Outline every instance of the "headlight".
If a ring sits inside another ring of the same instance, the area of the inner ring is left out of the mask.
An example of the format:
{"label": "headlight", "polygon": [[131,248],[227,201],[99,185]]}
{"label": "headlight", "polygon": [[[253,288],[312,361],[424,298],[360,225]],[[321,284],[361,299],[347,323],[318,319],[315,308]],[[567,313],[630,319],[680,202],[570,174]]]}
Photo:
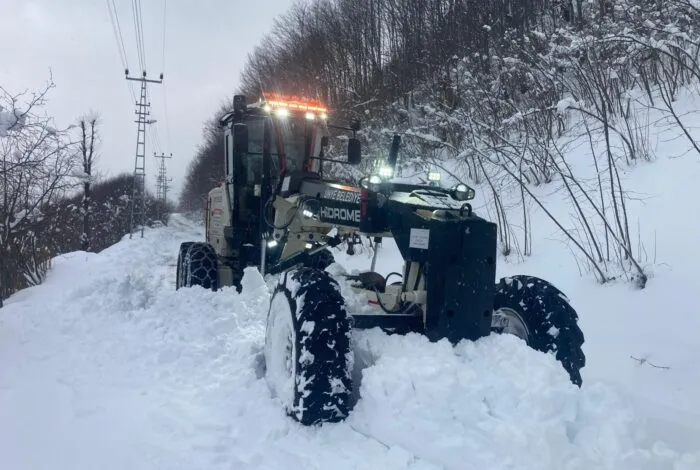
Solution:
{"label": "headlight", "polygon": [[286,118],[289,114],[289,110],[286,108],[278,108],[276,111],[277,116],[281,118]]}
{"label": "headlight", "polygon": [[267,243],[267,247],[271,249],[277,246],[278,244],[279,243],[275,240],[272,240]]}
{"label": "headlight", "polygon": [[379,170],[379,176],[382,178],[391,178],[393,175],[393,169],[389,166],[381,166]]}
{"label": "headlight", "polygon": [[454,199],[461,201],[472,200],[475,196],[475,191],[471,188],[465,184],[459,183],[452,188],[452,195]]}
{"label": "headlight", "polygon": [[434,171],[430,171],[428,175],[428,180],[432,182],[439,182],[441,178],[441,174],[438,172]]}
{"label": "headlight", "polygon": [[313,121],[315,118],[315,114],[311,112],[307,112],[305,115],[305,118],[308,120]]}
{"label": "headlight", "polygon": [[374,192],[375,192],[379,191],[382,180],[380,176],[376,175],[373,175],[369,177],[368,182],[368,189]]}

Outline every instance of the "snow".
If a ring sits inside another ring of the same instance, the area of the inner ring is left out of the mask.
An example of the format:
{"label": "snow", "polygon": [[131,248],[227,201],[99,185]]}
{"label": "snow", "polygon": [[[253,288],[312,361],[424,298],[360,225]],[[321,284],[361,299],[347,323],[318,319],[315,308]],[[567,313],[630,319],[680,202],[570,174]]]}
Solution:
{"label": "snow", "polygon": [[[582,389],[573,386],[554,357],[533,351],[513,336],[494,336],[452,347],[445,342],[430,343],[420,335],[389,336],[377,330],[353,332],[356,405],[346,422],[314,428],[302,428],[283,413],[280,398],[272,397],[265,380],[263,354],[266,318],[275,278],[262,279],[254,269],[246,270],[242,294],[229,287],[213,293],[199,288],[174,290],[175,264],[180,242],[204,239],[202,227],[181,215],[173,215],[168,226],[146,230],[144,238],[125,239],[99,254],[77,252],[56,257],[44,283],[15,293],[0,311],[0,468],[15,470],[58,469],[339,469],[678,470],[700,470],[700,372],[698,368],[700,319],[696,305],[699,220],[694,216],[700,193],[700,163],[684,136],[657,116],[649,116],[656,161],[638,163],[620,175],[633,198],[629,204],[632,238],[642,242],[647,253],[643,261],[651,276],[645,289],[639,291],[622,281],[601,286],[578,267],[560,232],[537,208],[532,208],[533,255],[523,260],[499,257],[498,276],[526,273],[552,281],[576,307],[586,339]],[[358,246],[352,258],[335,249],[337,263],[328,269],[332,274],[369,268],[372,250]],[[397,268],[401,259],[392,240],[384,240],[378,254],[378,270],[385,275]],[[534,189],[557,215],[570,213],[570,202],[548,186]],[[680,96],[678,113],[687,121],[698,106],[697,98]],[[369,308],[343,284],[339,285],[353,313]],[[581,167],[588,165],[584,146],[572,148],[571,161]],[[473,209],[489,218],[481,188]],[[295,292],[299,285],[288,277],[287,286]]]}
{"label": "snow", "polygon": [[246,272],[242,295],[229,287],[215,293],[198,288],[174,290],[174,265],[180,241],[202,238],[201,229],[180,215],[174,215],[169,226],[145,231],[145,239],[126,239],[99,254],[78,252],[58,257],[44,284],[21,291],[9,299],[0,313],[0,453],[4,469],[68,469],[319,468],[458,469],[590,469],[594,468],[691,470],[700,465],[700,453],[673,449],[673,436],[644,425],[645,416],[620,388],[590,377],[581,391],[572,385],[560,365],[550,356],[531,351],[522,341],[506,335],[451,347],[445,341],[432,344],[419,335],[389,336],[377,330],[354,333],[353,340],[362,374],[357,405],[345,423],[305,429],[286,417],[266,386],[261,362],[270,287],[253,269]]}
{"label": "snow", "polygon": [[16,109],[14,110],[6,110],[0,105],[0,137],[8,137],[10,130],[16,130],[25,125],[26,117],[22,111]]}
{"label": "snow", "polygon": [[566,97],[560,100],[559,100],[556,106],[557,111],[559,115],[564,115],[567,109],[572,107],[576,107],[580,105],[573,97]]}

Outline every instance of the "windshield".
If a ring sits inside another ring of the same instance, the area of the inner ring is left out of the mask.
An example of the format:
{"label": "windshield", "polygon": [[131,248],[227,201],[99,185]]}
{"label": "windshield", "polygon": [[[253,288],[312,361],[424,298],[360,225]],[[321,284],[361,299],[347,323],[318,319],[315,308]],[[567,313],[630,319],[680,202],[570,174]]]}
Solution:
{"label": "windshield", "polygon": [[[272,157],[272,178],[276,180],[280,173],[281,153],[285,154],[286,172],[303,171],[306,154],[307,136],[313,139],[312,156],[318,156],[320,141],[320,136],[316,135],[318,128],[314,132],[314,127],[303,117],[289,117],[285,118],[273,118],[272,123],[270,149]],[[246,184],[253,184],[259,179],[262,169],[263,137],[265,119],[258,118],[247,122],[249,139],[249,153],[245,156]]]}
{"label": "windshield", "polygon": [[[299,171],[303,170],[303,165],[306,155],[307,130],[311,131],[310,126],[307,126],[307,122],[304,118],[288,119],[275,119],[276,129],[282,136],[282,140],[284,144],[283,150],[286,155],[286,161],[287,171]],[[273,147],[272,152],[273,154],[277,153],[277,149]]]}

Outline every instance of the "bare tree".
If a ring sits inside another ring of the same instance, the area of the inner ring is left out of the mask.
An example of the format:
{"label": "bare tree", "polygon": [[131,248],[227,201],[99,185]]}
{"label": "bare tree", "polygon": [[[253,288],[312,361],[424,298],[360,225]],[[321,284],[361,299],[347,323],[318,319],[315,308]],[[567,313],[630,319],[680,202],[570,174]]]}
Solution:
{"label": "bare tree", "polygon": [[52,119],[42,113],[48,92],[54,87],[51,81],[40,92],[13,94],[0,87],[0,161],[0,299],[20,288],[41,282],[50,263],[52,251],[46,240],[39,240],[42,235],[40,228],[45,221],[45,209],[74,186],[70,177],[74,168],[74,144],[71,139],[70,129],[59,130],[52,125]]}
{"label": "bare tree", "polygon": [[83,188],[82,211],[83,221],[82,232],[80,237],[82,251],[89,251],[91,247],[90,238],[90,221],[92,209],[92,204],[90,192],[93,175],[93,167],[96,157],[96,149],[97,127],[98,119],[96,115],[80,119],[79,123],[81,134],[81,138],[79,146],[82,164],[82,173],[79,177],[83,183]]}

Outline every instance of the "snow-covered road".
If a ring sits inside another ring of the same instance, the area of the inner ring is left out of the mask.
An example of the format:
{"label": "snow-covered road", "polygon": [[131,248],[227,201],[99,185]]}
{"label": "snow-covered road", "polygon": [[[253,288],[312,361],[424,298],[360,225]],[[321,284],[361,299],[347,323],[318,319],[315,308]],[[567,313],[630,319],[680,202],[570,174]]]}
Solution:
{"label": "snow-covered road", "polygon": [[260,370],[269,288],[255,270],[246,274],[243,294],[227,289],[214,293],[197,288],[174,291],[175,260],[180,241],[202,239],[200,228],[176,214],[169,227],[147,231],[144,239],[127,239],[99,254],[73,253],[59,258],[44,285],[16,293],[0,311],[0,470],[215,469],[531,469],[700,470],[700,453],[682,454],[655,440],[657,436],[622,392],[591,380],[579,391],[552,357],[532,351],[514,337],[493,337],[452,347],[445,343],[431,344],[420,336],[390,337],[378,331],[355,332],[357,354],[371,362],[363,371],[359,402],[347,422],[306,429],[287,418],[269,394]]}

